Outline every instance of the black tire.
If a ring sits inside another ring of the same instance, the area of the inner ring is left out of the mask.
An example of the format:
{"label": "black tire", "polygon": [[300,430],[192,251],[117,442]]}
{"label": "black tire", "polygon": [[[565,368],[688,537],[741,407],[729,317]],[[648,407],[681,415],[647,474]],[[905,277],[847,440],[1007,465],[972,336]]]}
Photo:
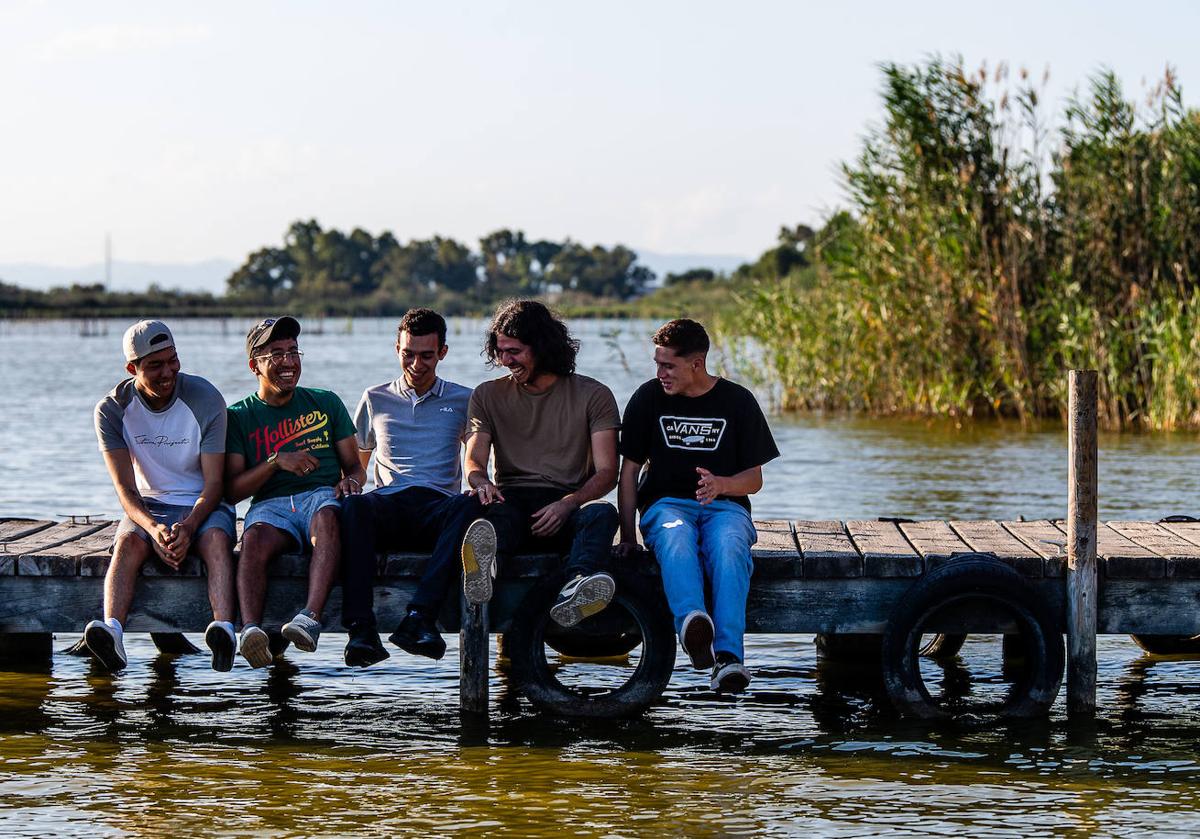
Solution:
{"label": "black tire", "polygon": [[847,664],[862,663],[877,664],[881,654],[882,635],[877,634],[855,633],[820,633],[815,636],[814,642],[819,656],[823,659]]}
{"label": "black tire", "polygon": [[1062,630],[1052,609],[1018,572],[990,556],[977,554],[955,558],[917,580],[891,618],[884,636],[882,661],[885,687],[898,712],[906,716],[927,720],[954,719],[954,711],[938,703],[931,696],[920,673],[919,645],[923,627],[938,610],[975,601],[985,601],[1004,610],[1016,622],[1025,652],[1026,666],[1019,671],[1002,704],[984,713],[1009,718],[1032,718],[1046,715],[1057,696],[1063,676],[1065,657]]}
{"label": "black tire", "polygon": [[675,637],[673,621],[660,593],[640,591],[646,582],[614,574],[617,584],[616,593],[608,608],[576,627],[584,639],[592,627],[601,634],[635,634],[642,647],[642,653],[629,678],[616,689],[599,691],[568,686],[560,682],[545,655],[548,634],[559,634],[560,639],[569,637],[556,626],[548,633],[549,611],[557,597],[562,581],[555,576],[542,580],[529,591],[515,612],[512,624],[505,634],[505,650],[510,658],[512,679],[519,690],[540,710],[567,717],[612,718],[636,716],[658,700],[669,681],[675,662]]}
{"label": "black tire", "polygon": [[1143,635],[1135,634],[1130,636],[1134,642],[1146,652],[1155,655],[1200,655],[1200,635],[1194,636],[1166,635]]}
{"label": "black tire", "polygon": [[919,650],[919,655],[934,660],[944,660],[952,658],[960,652],[967,638],[967,634],[947,633],[932,634]]}
{"label": "black tire", "polygon": [[581,659],[595,659],[614,658],[624,656],[641,644],[641,634],[632,631],[615,633],[589,634],[567,630],[551,633],[548,626],[548,630],[544,640],[547,645],[564,656]]}

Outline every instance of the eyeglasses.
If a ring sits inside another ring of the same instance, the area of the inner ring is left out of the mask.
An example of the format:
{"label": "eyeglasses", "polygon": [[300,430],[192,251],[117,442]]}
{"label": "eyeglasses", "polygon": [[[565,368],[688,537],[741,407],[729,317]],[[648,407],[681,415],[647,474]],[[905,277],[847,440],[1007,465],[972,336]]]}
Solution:
{"label": "eyeglasses", "polygon": [[286,360],[300,361],[304,353],[299,350],[292,350],[288,351],[276,351],[269,354],[257,356],[255,360],[264,360],[272,364],[279,364]]}

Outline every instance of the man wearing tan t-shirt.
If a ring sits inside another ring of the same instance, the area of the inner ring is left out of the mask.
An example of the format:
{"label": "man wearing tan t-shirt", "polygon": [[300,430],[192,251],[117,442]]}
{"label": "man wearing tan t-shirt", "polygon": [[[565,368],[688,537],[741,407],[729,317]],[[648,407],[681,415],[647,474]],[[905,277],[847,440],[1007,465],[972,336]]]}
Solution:
{"label": "man wearing tan t-shirt", "polygon": [[[484,349],[491,365],[507,367],[510,375],[478,385],[470,399],[466,461],[467,479],[495,528],[501,556],[511,556],[520,549],[567,554],[563,572],[567,581],[550,613],[552,620],[569,627],[606,607],[616,590],[613,578],[605,572],[619,520],[614,506],[598,500],[615,487],[617,475],[617,433],[621,421],[615,398],[604,384],[574,372],[578,343],[542,303],[524,300],[504,304],[495,314]],[[472,599],[471,576],[492,571],[464,567],[468,599]],[[489,478],[488,463],[495,449],[495,480]]]}

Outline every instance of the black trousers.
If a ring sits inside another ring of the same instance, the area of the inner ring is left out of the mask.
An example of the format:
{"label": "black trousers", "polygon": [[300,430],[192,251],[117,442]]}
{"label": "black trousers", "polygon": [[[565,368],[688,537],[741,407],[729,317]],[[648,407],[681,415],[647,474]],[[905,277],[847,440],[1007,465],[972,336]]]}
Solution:
{"label": "black trousers", "polygon": [[343,561],[343,596],[342,621],[345,628],[362,621],[374,623],[373,593],[378,553],[382,551],[432,551],[409,607],[434,617],[440,609],[461,568],[460,550],[462,537],[470,522],[482,515],[482,507],[474,496],[462,494],[449,496],[427,487],[412,487],[391,493],[372,492],[343,498],[340,512]]}
{"label": "black trousers", "polygon": [[619,525],[617,510],[608,502],[593,502],[576,510],[557,533],[548,537],[536,537],[531,532],[531,516],[538,510],[562,498],[564,494],[561,490],[548,487],[503,487],[501,491],[506,501],[484,507],[484,516],[491,521],[497,532],[498,550],[502,558],[521,553],[554,553],[567,556],[562,571],[568,579],[578,575],[586,576],[608,567],[614,538]]}

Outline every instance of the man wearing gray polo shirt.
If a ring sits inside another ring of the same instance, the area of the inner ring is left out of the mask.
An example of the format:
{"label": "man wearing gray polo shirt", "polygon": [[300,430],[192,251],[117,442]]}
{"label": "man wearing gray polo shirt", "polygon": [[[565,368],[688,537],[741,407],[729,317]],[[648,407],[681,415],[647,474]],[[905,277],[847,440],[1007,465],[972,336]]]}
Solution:
{"label": "man wearing gray polo shirt", "polygon": [[374,453],[376,490],[344,499],[341,510],[343,558],[343,623],[351,636],[344,653],[347,665],[365,667],[389,657],[378,637],[372,603],[377,551],[384,550],[433,551],[404,618],[389,639],[409,653],[440,660],[446,649],[435,619],[457,576],[462,551],[468,585],[490,588],[495,554],[495,533],[490,523],[479,519],[482,509],[476,497],[462,493],[461,447],[466,427],[470,389],[436,377],[436,367],[447,353],[445,320],[430,309],[410,309],[399,323],[396,346],[403,377],[365,390],[354,417],[361,462],[365,469]]}

